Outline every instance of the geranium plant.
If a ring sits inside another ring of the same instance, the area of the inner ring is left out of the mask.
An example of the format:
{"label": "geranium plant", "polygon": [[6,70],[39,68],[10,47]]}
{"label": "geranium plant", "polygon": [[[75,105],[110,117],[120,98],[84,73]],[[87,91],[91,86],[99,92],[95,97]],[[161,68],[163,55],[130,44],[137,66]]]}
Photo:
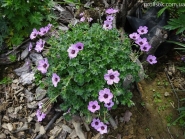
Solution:
{"label": "geranium plant", "polygon": [[129,38],[125,36],[125,39],[122,43],[118,30],[114,29],[109,29],[111,30],[104,29],[102,25],[95,23],[91,26],[87,23],[81,23],[70,27],[70,30],[66,32],[60,31],[58,37],[54,36],[50,38],[47,42],[50,46],[49,53],[48,52],[47,57],[39,62],[38,69],[47,76],[44,83],[47,88],[49,97],[53,100],[60,96],[63,101],[61,104],[61,110],[66,111],[70,108],[70,112],[66,116],[77,114],[89,115],[92,113],[102,113],[105,111],[110,110],[112,106],[116,107],[116,105],[121,104],[130,106],[134,103],[131,101],[132,93],[122,87],[122,82],[126,75],[130,74],[136,79],[138,79],[139,66],[131,60],[129,56],[131,52],[131,47]]}

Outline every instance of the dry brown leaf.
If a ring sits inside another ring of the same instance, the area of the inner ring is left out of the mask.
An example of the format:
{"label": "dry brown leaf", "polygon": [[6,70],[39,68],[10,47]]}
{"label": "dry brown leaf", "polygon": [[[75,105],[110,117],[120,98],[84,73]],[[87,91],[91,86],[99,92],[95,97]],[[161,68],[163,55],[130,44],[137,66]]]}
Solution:
{"label": "dry brown leaf", "polygon": [[36,124],[35,122],[35,130],[33,131],[38,132],[40,131],[41,124],[37,122]]}
{"label": "dry brown leaf", "polygon": [[124,122],[129,122],[130,120],[131,115],[132,117],[132,113],[128,110],[127,110],[124,115],[123,120],[124,118]]}
{"label": "dry brown leaf", "polygon": [[[51,129],[49,133],[51,133],[49,135],[54,137],[59,136],[57,135],[61,132],[62,128],[59,126],[55,126],[52,130]],[[50,138],[51,138],[51,137],[50,136]]]}
{"label": "dry brown leaf", "polygon": [[80,122],[78,121],[74,121],[74,120],[73,118],[72,122],[75,128],[76,132],[76,133],[80,139],[85,139],[85,137],[80,125]]}
{"label": "dry brown leaf", "polygon": [[11,131],[13,130],[13,125],[10,123],[8,123],[7,126],[8,130]]}
{"label": "dry brown leaf", "polygon": [[70,133],[72,132],[72,129],[68,126],[64,124],[62,124],[62,129],[67,132]]}
{"label": "dry brown leaf", "polygon": [[92,139],[100,139],[100,134],[99,132],[96,136],[92,137]]}
{"label": "dry brown leaf", "polygon": [[77,137],[76,131],[74,130],[72,130],[71,134],[68,136],[72,139],[75,139],[73,138]]}
{"label": "dry brown leaf", "polygon": [[45,128],[44,130],[44,126],[40,126],[39,132],[40,130],[39,134],[41,134],[42,135],[46,133]]}

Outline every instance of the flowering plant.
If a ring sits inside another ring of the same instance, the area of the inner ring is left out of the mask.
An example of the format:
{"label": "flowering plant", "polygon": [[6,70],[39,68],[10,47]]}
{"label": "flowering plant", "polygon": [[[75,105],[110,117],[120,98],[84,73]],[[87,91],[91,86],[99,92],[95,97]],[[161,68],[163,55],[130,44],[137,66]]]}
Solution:
{"label": "flowering plant", "polygon": [[47,55],[47,57],[39,62],[38,69],[44,74],[46,74],[46,80],[45,84],[47,87],[48,94],[51,99],[56,98],[56,96],[61,97],[63,101],[61,105],[62,110],[66,111],[70,108],[70,112],[66,116],[72,115],[78,113],[85,115],[89,115],[91,112],[94,113],[110,110],[112,106],[116,107],[116,105],[121,104],[132,106],[133,102],[131,100],[132,94],[128,91],[122,87],[122,82],[126,75],[131,74],[136,79],[138,79],[139,66],[130,59],[129,57],[131,50],[129,38],[125,36],[124,42],[123,43],[119,37],[119,32],[115,29],[107,30],[103,28],[99,23],[95,23],[90,26],[86,23],[81,23],[74,26],[71,26],[71,30],[64,32],[59,32],[59,36],[57,38],[53,36],[46,42],[51,46]]}

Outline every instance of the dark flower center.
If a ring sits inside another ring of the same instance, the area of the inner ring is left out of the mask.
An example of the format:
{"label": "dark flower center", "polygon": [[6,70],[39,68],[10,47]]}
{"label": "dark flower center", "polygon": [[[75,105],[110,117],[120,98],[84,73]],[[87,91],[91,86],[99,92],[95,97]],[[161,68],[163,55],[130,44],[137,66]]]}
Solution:
{"label": "dark flower center", "polygon": [[82,47],[80,46],[78,46],[78,49],[82,49]]}
{"label": "dark flower center", "polygon": [[143,47],[144,50],[148,49],[146,48],[148,47]]}
{"label": "dark flower center", "polygon": [[109,27],[108,23],[107,25],[106,23],[106,27]]}
{"label": "dark flower center", "polygon": [[58,80],[58,78],[55,78],[56,83]]}
{"label": "dark flower center", "polygon": [[75,52],[75,50],[73,50],[72,49],[71,54],[74,54]]}
{"label": "dark flower center", "polygon": [[110,102],[106,104],[108,105],[109,107],[111,103]]}
{"label": "dark flower center", "polygon": [[108,94],[104,94],[104,98],[108,98]]}
{"label": "dark flower center", "polygon": [[46,62],[43,66],[45,69],[47,66]]}
{"label": "dark flower center", "polygon": [[150,59],[148,60],[151,62],[154,60]]}
{"label": "dark flower center", "polygon": [[143,42],[139,42],[140,45],[143,45]]}
{"label": "dark flower center", "polygon": [[114,75],[110,75],[110,79],[114,79]]}
{"label": "dark flower center", "polygon": [[141,30],[142,34],[144,31],[145,30]]}
{"label": "dark flower center", "polygon": [[104,130],[105,129],[104,126],[101,126],[101,130]]}
{"label": "dark flower center", "polygon": [[99,123],[100,122],[95,122],[95,125],[98,125]]}
{"label": "dark flower center", "polygon": [[137,36],[133,36],[134,40],[136,37]]}
{"label": "dark flower center", "polygon": [[94,109],[97,107],[94,105],[91,107]]}

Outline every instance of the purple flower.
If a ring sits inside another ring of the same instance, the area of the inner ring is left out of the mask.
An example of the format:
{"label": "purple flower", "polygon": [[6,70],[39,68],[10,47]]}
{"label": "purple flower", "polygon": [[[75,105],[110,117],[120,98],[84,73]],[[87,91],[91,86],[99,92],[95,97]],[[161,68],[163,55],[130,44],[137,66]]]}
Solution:
{"label": "purple flower", "polygon": [[45,41],[41,39],[40,39],[36,42],[36,46],[35,49],[37,52],[41,52],[42,51],[44,47]]}
{"label": "purple flower", "polygon": [[110,103],[105,103],[104,106],[109,109],[111,109],[114,104],[114,101],[113,103],[112,99],[108,102]]}
{"label": "purple flower", "polygon": [[32,40],[37,37],[37,36],[39,32],[34,28],[31,34],[30,35],[30,39]]}
{"label": "purple flower", "polygon": [[112,22],[108,21],[104,21],[103,27],[105,30],[109,30],[112,29]]}
{"label": "purple flower", "polygon": [[80,13],[80,14],[81,18],[84,14],[84,12]]}
{"label": "purple flower", "polygon": [[28,50],[31,51],[33,47],[32,43],[30,41],[29,45]]}
{"label": "purple flower", "polygon": [[55,88],[56,87],[57,87],[58,82],[60,81],[60,77],[55,73],[53,73],[52,78],[52,82]]}
{"label": "purple flower", "polygon": [[154,64],[157,63],[156,57],[152,55],[148,55],[147,60],[150,64]]}
{"label": "purple flower", "polygon": [[109,103],[110,101],[113,97],[113,95],[110,91],[110,89],[105,88],[104,90],[100,90],[99,93],[99,98],[98,98],[100,102]]}
{"label": "purple flower", "polygon": [[90,17],[89,17],[87,18],[88,22],[90,22],[94,19]]}
{"label": "purple flower", "polygon": [[106,125],[102,122],[101,121],[97,130],[98,132],[99,130],[100,134],[108,133],[107,132],[107,125]]}
{"label": "purple flower", "polygon": [[50,30],[52,26],[53,25],[49,23],[47,26],[49,30]]}
{"label": "purple flower", "polygon": [[146,38],[140,38],[136,40],[135,43],[139,45],[141,47],[147,44],[148,43]]}
{"label": "purple flower", "polygon": [[45,118],[46,114],[44,114],[44,113],[39,110],[41,109],[38,109],[36,113],[37,119],[39,122],[43,120]]}
{"label": "purple flower", "polygon": [[78,50],[83,50],[84,44],[80,42],[78,42],[74,44]]}
{"label": "purple flower", "polygon": [[90,101],[88,106],[88,110],[94,113],[96,111],[100,109],[100,107],[97,101]]}
{"label": "purple flower", "polygon": [[110,22],[113,21],[114,17],[112,15],[108,15],[106,18],[106,20]]}
{"label": "purple flower", "polygon": [[49,30],[49,27],[47,26],[45,27],[41,27],[39,31],[39,35],[42,36],[46,34]]}
{"label": "purple flower", "polygon": [[118,10],[111,8],[107,9],[105,12],[108,14],[113,14],[118,12]]}
{"label": "purple flower", "polygon": [[94,118],[92,122],[91,121],[91,126],[95,129],[97,130],[98,129],[100,124],[100,120],[98,118]]}
{"label": "purple flower", "polygon": [[106,80],[108,85],[112,85],[114,83],[118,83],[120,79],[119,78],[120,73],[118,71],[114,71],[111,69],[107,71],[109,72],[108,73],[104,75],[104,79]]}
{"label": "purple flower", "polygon": [[84,16],[80,18],[80,21],[83,22],[85,21],[85,17]]}
{"label": "purple flower", "polygon": [[147,51],[145,52],[149,51],[150,47],[151,49],[151,46],[148,42],[146,45],[142,46],[140,46],[141,51]]}
{"label": "purple flower", "polygon": [[140,38],[140,35],[139,34],[134,32],[135,33],[130,34],[129,37],[134,40],[136,40]]}
{"label": "purple flower", "polygon": [[45,74],[46,73],[49,66],[49,64],[47,58],[43,58],[45,59],[39,60],[39,63],[37,68],[40,72],[41,70],[41,73]]}
{"label": "purple flower", "polygon": [[140,26],[138,30],[137,28],[137,32],[142,35],[142,34],[146,34],[148,32],[148,28],[145,26]]}
{"label": "purple flower", "polygon": [[68,49],[67,51],[68,53],[69,58],[71,59],[76,57],[79,51],[79,49],[75,46],[77,45],[72,44]]}

